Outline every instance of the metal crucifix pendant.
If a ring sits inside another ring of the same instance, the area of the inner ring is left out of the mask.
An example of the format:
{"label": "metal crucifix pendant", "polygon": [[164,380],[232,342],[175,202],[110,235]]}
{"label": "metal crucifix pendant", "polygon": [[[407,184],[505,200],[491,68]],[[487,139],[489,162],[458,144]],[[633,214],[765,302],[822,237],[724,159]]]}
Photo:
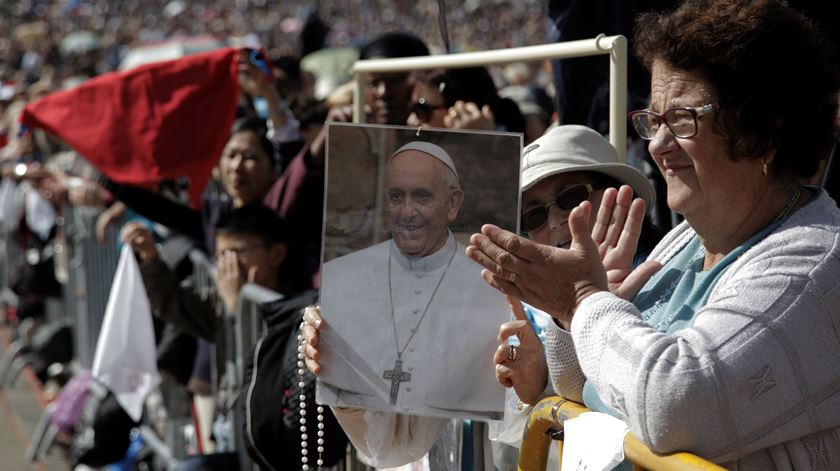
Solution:
{"label": "metal crucifix pendant", "polygon": [[409,382],[411,378],[411,374],[402,370],[402,361],[396,358],[395,362],[394,369],[384,371],[383,378],[391,381],[390,396],[390,404],[395,406],[397,398],[400,383],[405,382]]}

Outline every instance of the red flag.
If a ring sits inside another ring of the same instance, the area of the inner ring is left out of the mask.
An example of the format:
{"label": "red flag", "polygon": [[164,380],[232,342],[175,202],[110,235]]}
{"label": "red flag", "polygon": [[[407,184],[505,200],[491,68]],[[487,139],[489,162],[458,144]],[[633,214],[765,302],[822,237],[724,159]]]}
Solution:
{"label": "red flag", "polygon": [[237,65],[238,49],[228,48],[207,53],[191,55],[177,60],[145,65],[128,71],[105,74],[91,79],[76,88],[51,94],[26,106],[21,115],[22,124],[31,128],[41,128],[60,137],[116,183],[144,185],[171,178],[188,177],[190,184],[190,193],[194,206],[198,206],[201,194],[222,151],[235,115],[239,91]]}

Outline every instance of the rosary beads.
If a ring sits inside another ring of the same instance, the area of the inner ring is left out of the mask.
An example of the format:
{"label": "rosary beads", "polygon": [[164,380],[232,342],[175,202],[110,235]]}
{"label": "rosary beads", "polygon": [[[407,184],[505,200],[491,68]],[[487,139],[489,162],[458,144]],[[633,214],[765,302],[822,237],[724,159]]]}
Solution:
{"label": "rosary beads", "polygon": [[[300,412],[301,450],[301,458],[302,470],[307,471],[311,468],[309,466],[308,449],[308,436],[307,432],[305,383],[304,376],[306,372],[304,360],[305,358],[305,349],[304,338],[302,334],[305,322],[301,322],[297,339],[298,341],[298,359],[297,363],[298,369]],[[323,467],[323,461],[322,457],[324,449],[324,410],[322,405],[317,405],[317,447],[318,457],[316,462],[319,470]]]}

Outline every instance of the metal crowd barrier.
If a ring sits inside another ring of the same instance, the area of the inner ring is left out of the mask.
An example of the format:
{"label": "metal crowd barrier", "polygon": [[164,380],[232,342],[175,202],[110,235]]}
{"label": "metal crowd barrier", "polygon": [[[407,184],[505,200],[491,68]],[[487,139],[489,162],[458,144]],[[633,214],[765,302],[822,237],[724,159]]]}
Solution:
{"label": "metal crowd barrier", "polygon": [[63,230],[68,267],[67,272],[68,279],[64,286],[64,311],[66,316],[71,316],[75,319],[74,338],[75,356],[84,367],[91,368],[99,334],[103,320],[111,286],[119,258],[119,252],[116,245],[117,235],[115,229],[108,229],[104,244],[98,241],[95,234],[96,220],[101,210],[96,208],[69,206],[65,206],[63,218]]}
{"label": "metal crowd barrier", "polygon": [[[244,285],[241,290],[236,314],[227,311],[224,324],[227,349],[225,361],[226,375],[223,394],[226,404],[222,404],[229,414],[234,449],[238,453],[242,470],[252,469],[252,465],[246,451],[243,433],[245,421],[244,411],[239,401],[243,400],[244,380],[244,371],[246,359],[264,330],[261,309],[262,304],[282,299],[282,295],[262,287],[250,283]],[[193,250],[188,253],[193,266],[192,277],[194,288],[202,297],[215,296],[214,266],[205,253],[199,250]],[[217,361],[211,361],[213,388],[218,382],[218,374],[215,367]],[[214,396],[219,397],[214,391]]]}
{"label": "metal crowd barrier", "polygon": [[244,383],[244,375],[246,359],[251,353],[260,337],[266,329],[262,314],[262,305],[284,299],[281,294],[254,284],[246,283],[241,290],[236,313],[227,313],[226,324],[228,345],[233,347],[228,349],[227,368],[230,390],[228,396],[232,405],[231,415],[232,427],[235,448],[239,456],[241,470],[259,469],[251,461],[246,451],[244,432],[247,419],[244,408],[240,402],[248,400],[245,393],[247,387]]}
{"label": "metal crowd barrier", "polygon": [[14,238],[16,233],[3,221],[0,225],[0,290],[0,301],[3,307],[10,306],[17,306],[18,302],[18,296],[11,290],[10,285],[13,267],[19,262],[23,255],[17,248]]}
{"label": "metal crowd barrier", "polygon": [[[586,407],[558,396],[544,398],[532,410],[526,426],[520,451],[518,471],[545,471],[551,443],[556,440],[562,467],[563,429],[563,422],[590,411]],[[656,454],[634,436],[631,431],[625,438],[624,443],[625,459],[631,462],[634,470],[649,469],[659,471],[710,471],[725,470],[722,467],[689,453],[683,452],[665,455]]]}
{"label": "metal crowd barrier", "polygon": [[[63,216],[55,219],[63,237],[57,237],[51,243],[57,270],[62,272],[57,278],[63,285],[63,298],[44,297],[46,312],[45,320],[47,324],[62,323],[70,326],[73,331],[73,354],[83,367],[91,368],[99,332],[103,319],[111,284],[118,260],[115,230],[109,229],[104,246],[97,241],[94,234],[95,221],[101,210],[94,208],[66,206],[63,210]],[[25,264],[24,255],[15,241],[15,230],[4,225],[0,239],[0,258],[2,282],[1,307],[18,307],[18,298],[10,286],[13,270]],[[29,345],[26,338],[14,340],[0,366],[0,387],[13,384],[20,370],[34,359],[26,354]],[[61,265],[57,260],[66,256],[67,264],[66,270],[61,270]]]}
{"label": "metal crowd barrier", "polygon": [[140,425],[138,428],[139,433],[143,441],[145,446],[151,450],[165,467],[165,469],[176,469],[180,463],[177,457],[174,456],[170,447],[161,441],[155,432],[147,425]]}
{"label": "metal crowd barrier", "polygon": [[203,251],[196,249],[189,251],[189,257],[193,267],[192,276],[193,284],[198,294],[205,299],[212,296],[215,296],[216,290],[213,271],[214,271],[213,263]]}

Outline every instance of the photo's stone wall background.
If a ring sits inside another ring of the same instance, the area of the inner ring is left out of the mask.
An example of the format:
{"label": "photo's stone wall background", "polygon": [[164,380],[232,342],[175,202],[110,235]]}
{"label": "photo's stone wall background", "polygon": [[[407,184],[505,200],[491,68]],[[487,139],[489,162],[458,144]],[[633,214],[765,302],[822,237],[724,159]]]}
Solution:
{"label": "photo's stone wall background", "polygon": [[388,232],[384,182],[385,165],[389,156],[405,143],[417,140],[430,142],[444,148],[454,161],[465,196],[458,218],[450,227],[459,242],[467,246],[470,235],[479,231],[483,224],[491,223],[511,231],[516,231],[519,211],[519,187],[521,135],[510,133],[486,133],[423,129],[418,136],[415,128],[366,125],[330,125],[327,153],[327,196],[325,200],[325,228],[323,254],[323,262],[370,246],[391,238]]}

